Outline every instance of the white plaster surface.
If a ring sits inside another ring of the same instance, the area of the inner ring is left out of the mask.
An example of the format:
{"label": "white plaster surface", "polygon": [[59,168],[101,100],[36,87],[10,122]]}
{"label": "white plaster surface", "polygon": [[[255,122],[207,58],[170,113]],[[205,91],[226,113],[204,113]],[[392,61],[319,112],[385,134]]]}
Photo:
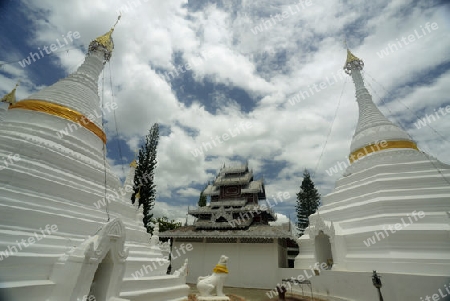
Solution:
{"label": "white plaster surface", "polygon": [[[9,295],[5,300],[74,301],[81,296],[89,295],[89,289],[98,266],[102,266],[104,275],[110,275],[118,294],[114,300],[157,301],[186,299],[189,289],[185,282],[185,274],[165,275],[170,261],[162,258],[161,252],[150,248],[150,238],[142,224],[136,221],[139,216],[131,202],[120,194],[120,182],[104,159],[103,144],[99,138],[82,126],[63,138],[58,137],[57,132],[69,124],[76,125],[67,120],[47,114],[19,109],[14,109],[7,112],[0,128],[0,157],[10,154],[17,154],[21,157],[11,168],[0,170],[0,252],[7,250],[13,251],[0,261],[0,294]],[[61,104],[74,109],[87,116],[100,111],[97,93],[97,79],[103,67],[102,54],[94,52],[89,55],[82,66],[72,75],[28,97],[30,99],[40,99]],[[107,223],[119,218],[124,229],[118,237],[109,236],[103,250],[91,249],[89,241],[100,234]],[[127,252],[120,272],[111,272],[111,267],[118,267],[120,259],[110,259],[107,251],[116,246],[115,239],[124,239],[122,252]],[[56,225],[59,230],[20,250],[17,241],[28,240],[47,225]],[[143,266],[155,264],[160,268],[147,272],[141,277],[134,277]],[[98,208],[94,205],[105,197],[105,182],[107,192],[115,197]],[[94,122],[101,128],[101,118],[94,118]],[[89,255],[92,250],[103,256]],[[73,255],[74,250],[79,250],[77,255]],[[173,264],[173,269],[180,267]]]}
{"label": "white plaster surface", "polygon": [[0,122],[3,121],[4,117],[4,116],[6,113],[8,109],[9,105],[9,103],[4,102],[0,102]]}

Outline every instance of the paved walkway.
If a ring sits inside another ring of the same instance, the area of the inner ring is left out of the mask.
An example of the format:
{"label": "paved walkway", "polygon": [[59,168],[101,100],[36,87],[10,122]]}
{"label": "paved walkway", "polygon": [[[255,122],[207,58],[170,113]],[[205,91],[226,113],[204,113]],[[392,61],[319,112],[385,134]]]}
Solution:
{"label": "paved walkway", "polygon": [[[247,301],[259,301],[278,300],[277,297],[271,299],[265,294],[270,290],[264,289],[254,289],[244,288],[224,287],[223,292],[227,295],[234,295],[243,297]],[[306,296],[303,299],[301,296],[297,295],[292,296],[289,292],[286,295],[286,301],[311,301],[311,298]],[[190,293],[193,294],[197,294],[198,292],[195,284],[188,284],[191,288]],[[315,297],[313,301],[323,301],[327,299],[316,299]]]}

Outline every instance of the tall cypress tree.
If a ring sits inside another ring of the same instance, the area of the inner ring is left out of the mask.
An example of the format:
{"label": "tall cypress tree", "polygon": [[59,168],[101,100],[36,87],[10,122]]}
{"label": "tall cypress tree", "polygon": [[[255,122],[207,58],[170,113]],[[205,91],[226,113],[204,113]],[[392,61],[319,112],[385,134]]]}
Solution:
{"label": "tall cypress tree", "polygon": [[198,206],[201,207],[203,207],[207,205],[207,199],[206,195],[203,194],[203,192],[201,192],[198,202]]}
{"label": "tall cypress tree", "polygon": [[206,185],[202,191],[201,190],[200,196],[198,202],[198,207],[203,207],[207,205],[207,196],[203,194],[204,190],[207,188],[208,184],[206,184]]}
{"label": "tall cypress tree", "polygon": [[147,232],[152,233],[153,230],[150,224],[153,215],[151,212],[154,206],[156,197],[156,186],[154,182],[154,175],[157,163],[156,159],[157,155],[157,147],[159,139],[159,127],[156,122],[151,128],[148,135],[145,138],[145,143],[140,147],[138,158],[138,163],[135,174],[134,181],[134,191],[131,197],[131,200],[134,205],[137,194],[139,198],[139,206],[143,206],[143,212],[144,216],[143,221],[144,225],[147,229]]}
{"label": "tall cypress tree", "polygon": [[320,203],[320,195],[317,190],[312,180],[311,181],[310,173],[305,169],[303,176],[303,180],[301,184],[299,193],[297,193],[297,203],[296,207],[297,215],[297,228],[299,232],[299,236],[303,235],[305,229],[308,227],[309,223],[308,217],[312,214],[315,213]]}

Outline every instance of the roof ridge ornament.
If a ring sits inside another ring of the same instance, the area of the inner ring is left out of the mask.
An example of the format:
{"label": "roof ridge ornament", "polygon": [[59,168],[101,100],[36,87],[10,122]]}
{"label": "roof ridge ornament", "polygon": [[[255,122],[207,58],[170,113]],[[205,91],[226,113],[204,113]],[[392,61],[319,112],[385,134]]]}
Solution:
{"label": "roof ridge ornament", "polygon": [[2,97],[0,101],[3,102],[9,103],[10,106],[14,104],[16,102],[16,98],[15,94],[16,90],[20,83],[20,79],[16,84],[14,88],[7,94]]}
{"label": "roof ridge ornament", "polygon": [[110,60],[114,46],[114,45],[112,37],[112,33],[114,32],[115,27],[119,21],[121,17],[120,13],[115,23],[108,32],[103,35],[98,37],[90,43],[88,53],[98,50],[103,50],[105,54],[104,55],[105,62]]}

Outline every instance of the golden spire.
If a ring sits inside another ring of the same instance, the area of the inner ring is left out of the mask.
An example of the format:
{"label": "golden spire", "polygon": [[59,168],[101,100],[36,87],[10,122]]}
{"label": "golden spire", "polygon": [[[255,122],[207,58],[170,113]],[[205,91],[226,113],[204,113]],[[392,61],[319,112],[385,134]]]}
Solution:
{"label": "golden spire", "polygon": [[134,160],[130,163],[130,167],[136,168],[137,167],[137,163],[136,160]]}
{"label": "golden spire", "polygon": [[15,103],[16,101],[15,93],[18,86],[19,86],[19,82],[17,82],[17,83],[13,90],[9,93],[2,97],[1,102],[6,102],[10,104],[11,105]]}
{"label": "golden spire", "polygon": [[354,61],[362,61],[357,57],[347,48],[347,59],[345,65]]}
{"label": "golden spire", "polygon": [[355,69],[362,70],[364,66],[364,62],[353,54],[347,47],[347,58],[345,64],[343,68],[346,73],[350,75],[352,74],[352,70]]}
{"label": "golden spire", "polygon": [[101,36],[95,39],[96,43],[97,42],[104,47],[109,51],[112,52],[112,51],[114,47],[112,39],[112,34],[117,24],[121,17],[121,15],[119,15],[116,22],[113,26],[108,32]]}

